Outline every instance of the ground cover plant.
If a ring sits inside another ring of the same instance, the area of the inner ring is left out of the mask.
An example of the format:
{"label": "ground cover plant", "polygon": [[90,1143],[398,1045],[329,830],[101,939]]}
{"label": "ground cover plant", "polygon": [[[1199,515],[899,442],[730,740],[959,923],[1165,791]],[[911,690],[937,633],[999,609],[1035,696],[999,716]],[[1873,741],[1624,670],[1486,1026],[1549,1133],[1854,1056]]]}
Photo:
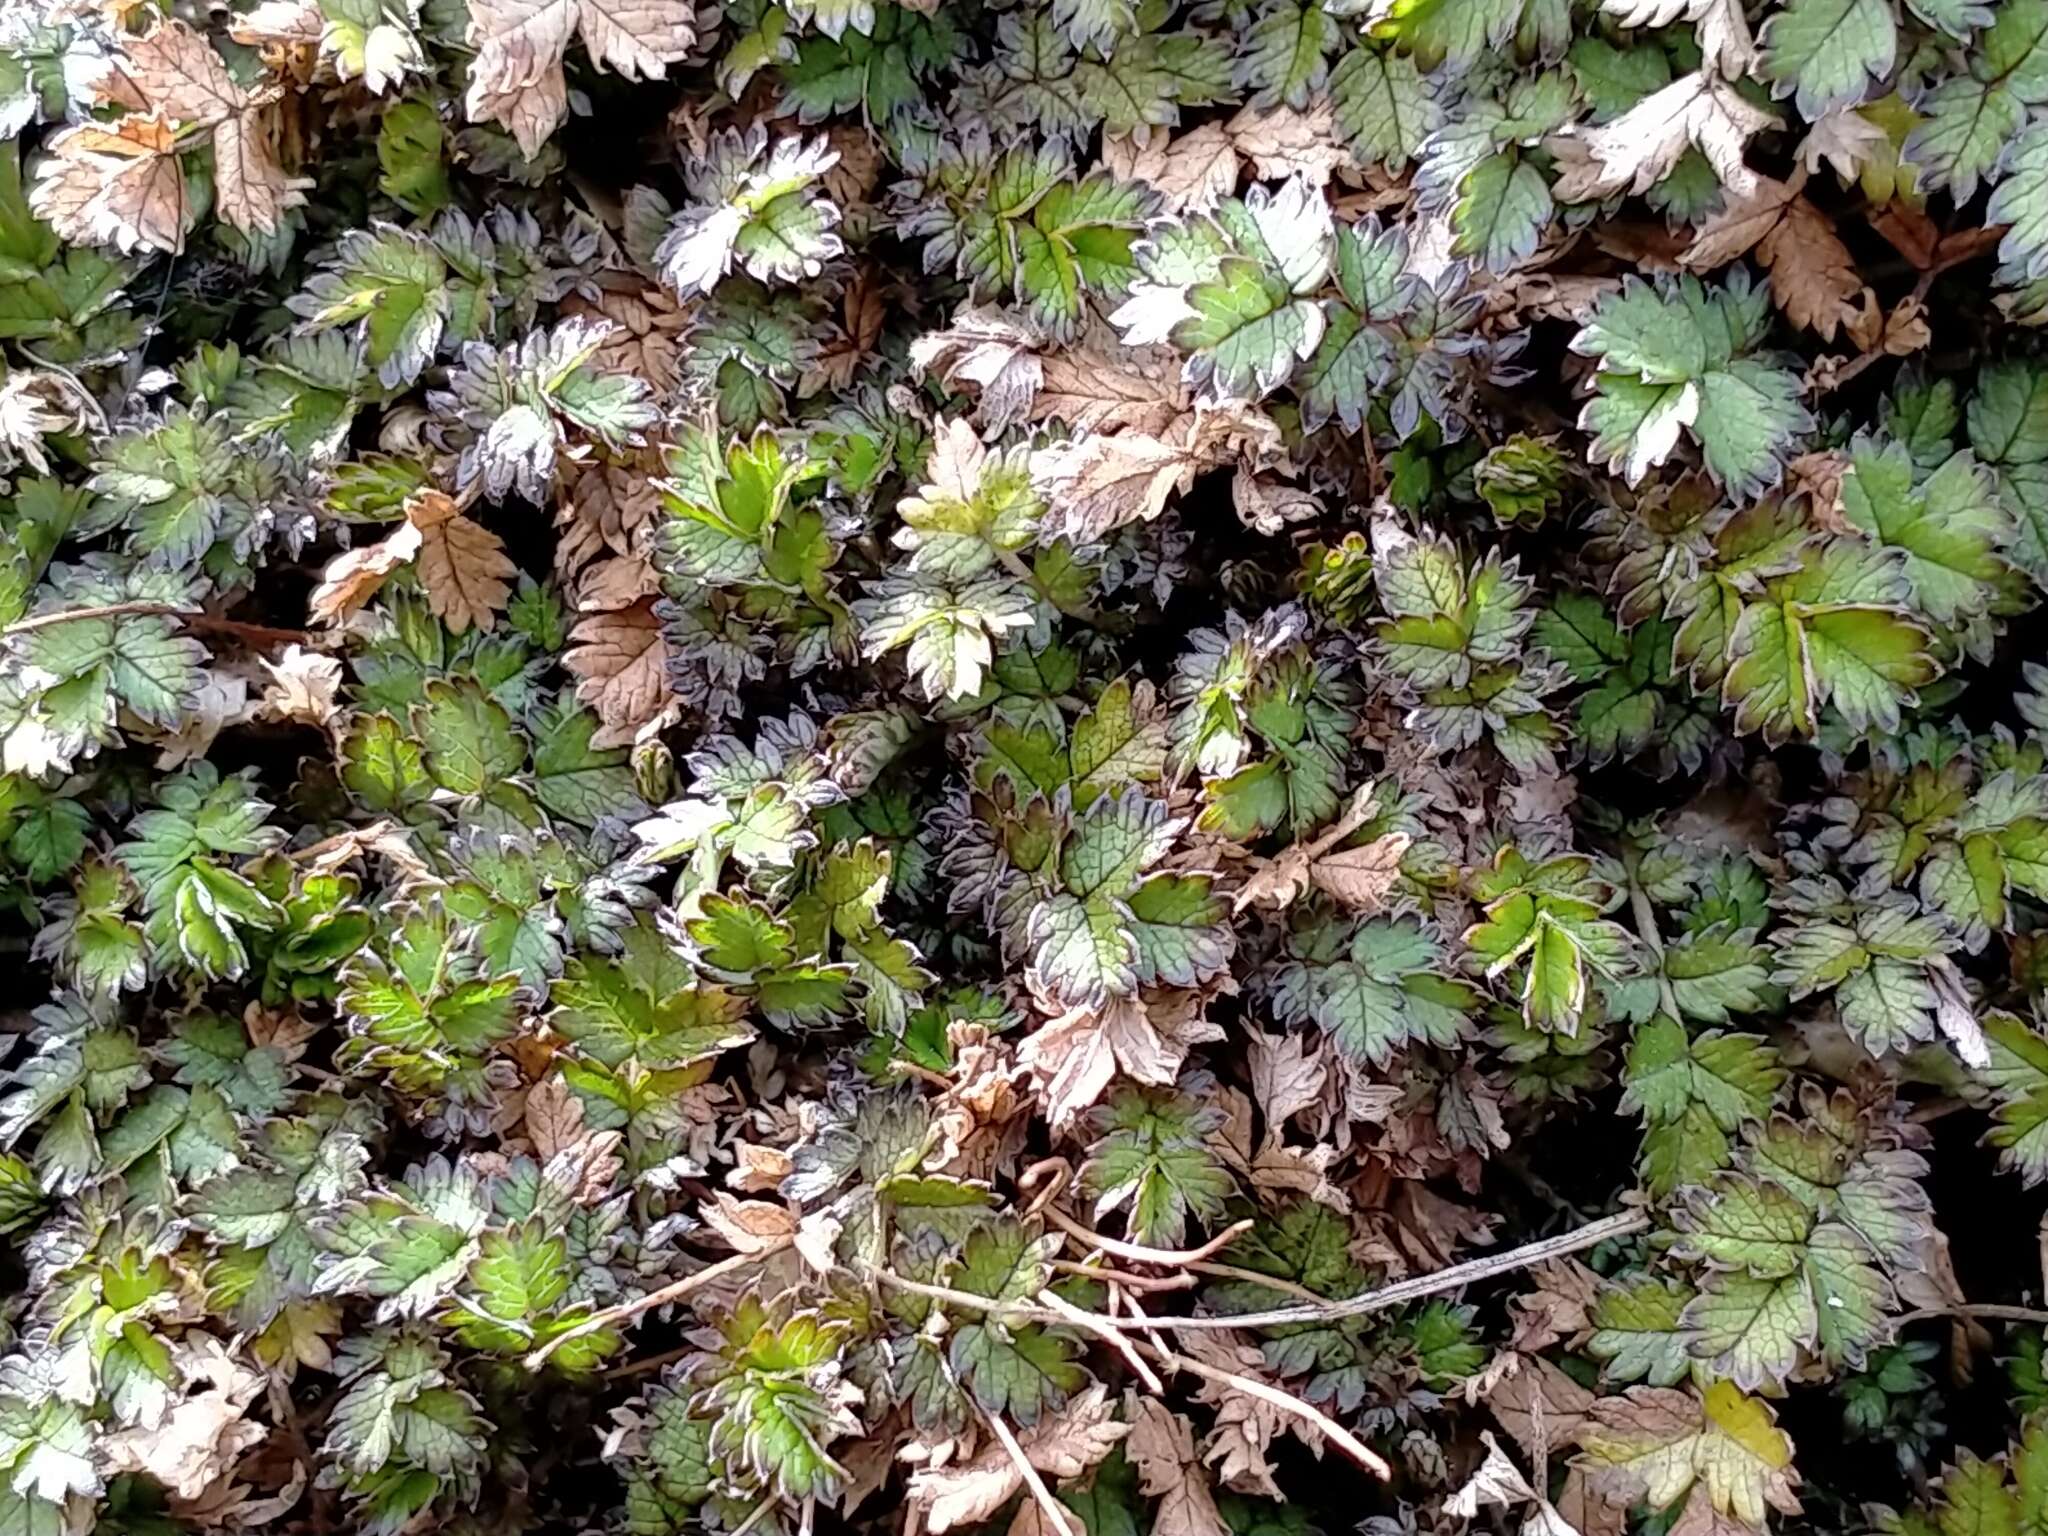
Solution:
{"label": "ground cover plant", "polygon": [[2048,1029],[2048,348],[2048,0],[256,0],[26,0],[0,13],[0,1251],[0,1536],[183,1531],[1079,1536],[2029,1534],[2048,1524]]}

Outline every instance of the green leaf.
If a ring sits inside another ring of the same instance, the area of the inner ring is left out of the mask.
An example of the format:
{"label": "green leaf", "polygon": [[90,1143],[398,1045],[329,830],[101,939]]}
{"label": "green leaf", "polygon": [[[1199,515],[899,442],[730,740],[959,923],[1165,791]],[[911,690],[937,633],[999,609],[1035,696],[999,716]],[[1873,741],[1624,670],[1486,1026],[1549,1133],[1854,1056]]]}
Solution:
{"label": "green leaf", "polygon": [[1673,1281],[1656,1277],[1643,1277],[1622,1284],[1602,1286],[1589,1315],[1593,1330],[1587,1345],[1588,1352],[1603,1363],[1603,1376],[1614,1382],[1642,1381],[1654,1386],[1670,1386],[1686,1378],[1692,1368],[1681,1318],[1694,1293]]}
{"label": "green leaf", "polygon": [[1300,110],[1308,107],[1312,93],[1328,79],[1328,57],[1341,39],[1337,20],[1318,3],[1297,4],[1294,0],[1271,0],[1247,33],[1234,65],[1235,84],[1251,90],[1250,105],[1258,109],[1282,104]]}
{"label": "green leaf", "polygon": [[430,682],[412,716],[413,737],[423,750],[425,766],[435,783],[452,794],[469,797],[485,796],[526,765],[526,746],[509,712],[476,681],[463,680]]}
{"label": "green leaf", "polygon": [[1174,326],[1170,337],[1174,345],[1193,354],[1196,381],[1209,383],[1219,395],[1256,399],[1274,391],[1290,377],[1298,361],[1314,353],[1323,336],[1323,312],[1312,301],[1296,298],[1289,280],[1246,258],[1226,258],[1214,280],[1195,284],[1186,295],[1191,315]]}
{"label": "green leaf", "polygon": [[1894,729],[1917,688],[1933,680],[1939,670],[1924,630],[1896,606],[1906,595],[1898,569],[1843,544],[1831,543],[1802,550],[1798,569],[1767,584],[1764,601],[1745,604],[1727,641],[1729,667],[1723,682],[1723,698],[1734,706],[1737,729],[1759,731],[1771,742],[1818,732],[1821,706],[1831,704],[1852,729]]}
{"label": "green leaf", "polygon": [[1549,185],[1540,169],[1513,150],[1488,155],[1462,179],[1452,215],[1452,254],[1472,258],[1485,270],[1505,273],[1533,253],[1554,212]]}
{"label": "green leaf", "polygon": [[1414,922],[1371,919],[1348,931],[1340,924],[1323,923],[1290,936],[1288,954],[1274,973],[1272,1001],[1276,1019],[1283,1024],[1313,1023],[1328,1033],[1339,1050],[1354,1060],[1386,1067],[1397,1050],[1414,1043],[1453,1048],[1465,1034],[1477,999],[1468,987],[1446,975],[1444,958],[1436,939]]}
{"label": "green leaf", "polygon": [[1362,161],[1397,171],[1409,162],[1438,123],[1438,110],[1429,83],[1411,58],[1393,51],[1362,45],[1349,50],[1330,75],[1329,92],[1337,124],[1354,154]]}
{"label": "green leaf", "polygon": [[1092,1113],[1091,1125],[1100,1133],[1082,1170],[1082,1186],[1095,1202],[1096,1218],[1116,1210],[1127,1210],[1128,1231],[1135,1241],[1154,1247],[1183,1246],[1190,1214],[1205,1222],[1217,1219],[1235,1186],[1210,1148],[1223,1123],[1222,1113],[1181,1095],[1125,1090]]}
{"label": "green leaf", "polygon": [[1671,456],[1684,430],[1698,439],[1707,468],[1736,497],[1753,496],[1777,484],[1792,443],[1812,426],[1793,373],[1753,354],[1769,330],[1768,293],[1737,271],[1727,286],[1713,289],[1690,277],[1654,285],[1630,277],[1619,292],[1603,297],[1571,344],[1574,351],[1600,360],[1595,394],[1581,413],[1580,425],[1594,434],[1593,453],[1633,485]]}
{"label": "green leaf", "polygon": [[1762,32],[1761,72],[1780,96],[1792,95],[1799,114],[1809,122],[1818,120],[1830,109],[1862,101],[1873,85],[1891,75],[1897,52],[1897,29],[1891,8],[1881,0],[1790,0],[1767,21]]}
{"label": "green leaf", "polygon": [[1950,623],[1989,610],[1998,599],[2007,567],[1999,552],[2012,532],[1990,479],[1966,451],[1948,458],[1916,487],[1913,465],[1903,447],[1861,441],[1853,448],[1851,468],[1841,481],[1843,515],[1876,543],[1903,550],[1903,566],[1917,608],[1939,623]]}

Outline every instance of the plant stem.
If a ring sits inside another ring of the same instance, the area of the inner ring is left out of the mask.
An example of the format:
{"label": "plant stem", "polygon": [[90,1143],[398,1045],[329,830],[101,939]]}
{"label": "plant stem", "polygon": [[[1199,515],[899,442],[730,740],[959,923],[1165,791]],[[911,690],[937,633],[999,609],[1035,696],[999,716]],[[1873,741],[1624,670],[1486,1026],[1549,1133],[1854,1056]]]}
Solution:
{"label": "plant stem", "polygon": [[1660,1006],[1674,1023],[1683,1022],[1674,988],[1664,968],[1665,951],[1650,896],[1635,877],[1635,869],[1630,867],[1629,898],[1637,932],[1640,938],[1656,959]]}
{"label": "plant stem", "polygon": [[636,1300],[600,1311],[553,1338],[522,1358],[528,1370],[538,1370],[556,1350],[571,1341],[683,1298],[720,1278],[765,1261],[790,1246],[793,1238],[777,1239],[758,1253],[735,1254],[689,1276],[658,1289]]}
{"label": "plant stem", "polygon": [[[1648,1210],[1633,1207],[1556,1236],[1391,1284],[1354,1297],[1307,1306],[1233,1315],[1131,1319],[1097,1317],[1105,1326],[1134,1331],[1193,1332],[1288,1326],[1367,1315],[1581,1251],[1608,1240],[1645,1231],[1651,1223]],[[871,1276],[882,1284],[956,1305],[1023,1321],[1071,1323],[1072,1319],[1043,1306],[999,1300],[905,1278],[886,1270],[875,1270]]]}
{"label": "plant stem", "polygon": [[1914,1322],[1945,1317],[1958,1317],[1979,1320],[2004,1321],[2048,1326],[2048,1310],[2012,1305],[1985,1303],[1958,1303],[1950,1305],[1923,1308],[1901,1314],[1892,1320],[1897,1327]]}
{"label": "plant stem", "polygon": [[170,603],[136,600],[32,615],[0,628],[0,638],[29,633],[71,622],[132,616],[155,616],[175,619],[195,632],[228,634],[258,644],[304,643],[308,637],[306,631],[253,624],[218,617]]}

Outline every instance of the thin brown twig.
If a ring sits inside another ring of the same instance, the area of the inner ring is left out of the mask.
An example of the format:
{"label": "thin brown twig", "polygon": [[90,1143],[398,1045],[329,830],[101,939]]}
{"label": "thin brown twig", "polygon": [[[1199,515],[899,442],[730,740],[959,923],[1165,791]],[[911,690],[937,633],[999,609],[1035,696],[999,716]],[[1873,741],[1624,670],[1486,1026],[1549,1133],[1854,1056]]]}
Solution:
{"label": "thin brown twig", "polygon": [[[1601,1242],[1645,1231],[1651,1223],[1647,1209],[1631,1208],[1558,1235],[1399,1282],[1353,1297],[1309,1306],[1233,1315],[1127,1319],[1100,1318],[1106,1326],[1146,1332],[1193,1332],[1288,1326],[1366,1315],[1585,1250]],[[1052,1309],[1032,1304],[1003,1301],[909,1279],[885,1270],[874,1270],[872,1278],[889,1286],[968,1308],[1024,1321],[1062,1323],[1071,1321]]]}
{"label": "thin brown twig", "polygon": [[1644,1231],[1651,1225],[1648,1210],[1634,1207],[1552,1237],[1394,1283],[1354,1297],[1310,1307],[1283,1309],[1218,1318],[1156,1319],[1151,1326],[1173,1325],[1182,1328],[1277,1327],[1366,1315],[1585,1250],[1599,1243]]}
{"label": "thin brown twig", "polygon": [[[1080,1521],[1058,1502],[1015,1436],[999,1415],[981,1409],[981,1415],[1019,1472],[1032,1496],[1046,1516],[1053,1532],[1066,1532],[1070,1536],[1087,1536]],[[968,1400],[980,1408],[979,1403],[970,1396]]]}
{"label": "thin brown twig", "polygon": [[1988,1303],[1957,1303],[1948,1305],[1918,1309],[1901,1314],[1892,1320],[1897,1325],[1902,1326],[1912,1322],[1948,1317],[2015,1322],[2048,1326],[2048,1310],[2012,1305]]}
{"label": "thin brown twig", "polygon": [[1174,1352],[1152,1342],[1139,1342],[1136,1348],[1155,1357],[1168,1370],[1182,1370],[1255,1397],[1288,1414],[1311,1424],[1350,1458],[1382,1480],[1391,1479],[1390,1465],[1342,1426],[1305,1401],[1257,1379],[1234,1373]]}
{"label": "thin brown twig", "polygon": [[1163,1393],[1164,1385],[1139,1354],[1132,1339],[1117,1330],[1112,1322],[1066,1301],[1047,1288],[1037,1293],[1039,1301],[1107,1344],[1123,1357],[1147,1388],[1156,1394]]}
{"label": "thin brown twig", "polygon": [[[1944,273],[1983,255],[1996,243],[1996,230],[1966,231],[1964,237],[1948,254],[1942,254],[1939,247],[1949,242],[1951,235],[1943,234],[1928,265],[1921,273],[1909,295],[1897,308],[1902,308],[1907,304],[1924,305],[1934,283]],[[1894,355],[1885,351],[1881,338],[1836,372],[1817,393],[1830,393],[1843,387],[1876,363]]]}
{"label": "thin brown twig", "polygon": [[684,1345],[657,1354],[609,1368],[601,1373],[601,1378],[608,1381],[630,1378],[661,1369],[696,1352],[695,1346]]}
{"label": "thin brown twig", "polygon": [[554,1352],[567,1343],[685,1297],[722,1277],[763,1262],[792,1245],[793,1237],[783,1237],[774,1240],[762,1250],[751,1254],[735,1254],[691,1275],[630,1302],[602,1310],[553,1338],[524,1357],[523,1363],[528,1370],[538,1370]]}
{"label": "thin brown twig", "polygon": [[957,1086],[951,1079],[918,1063],[902,1060],[895,1060],[888,1063],[888,1070],[892,1073],[917,1079],[949,1092]]}
{"label": "thin brown twig", "polygon": [[1187,1270],[1200,1274],[1252,1283],[1283,1294],[1291,1295],[1311,1304],[1324,1304],[1328,1299],[1295,1282],[1231,1264],[1208,1261],[1197,1261],[1186,1265]]}
{"label": "thin brown twig", "polygon": [[163,616],[187,619],[198,616],[194,610],[159,601],[133,600],[32,615],[0,627],[0,638],[32,632],[69,622],[130,616]]}
{"label": "thin brown twig", "polygon": [[159,601],[134,600],[31,615],[0,628],[0,639],[74,622],[131,616],[154,616],[174,618],[190,630],[228,634],[256,643],[302,643],[308,639],[306,631],[246,623]]}
{"label": "thin brown twig", "polygon": [[1158,1249],[1109,1237],[1087,1227],[1049,1203],[1040,1214],[1071,1236],[1100,1250],[1131,1262],[1173,1267],[1183,1266],[1209,1258],[1255,1224],[1251,1219],[1239,1221],[1198,1247],[1178,1250]]}
{"label": "thin brown twig", "polygon": [[1188,1271],[1210,1268],[1227,1268],[1227,1266],[1206,1266],[1192,1265],[1182,1272],[1169,1277],[1140,1275],[1087,1262],[1056,1259],[1049,1262],[1054,1270],[1144,1293],[1190,1289],[1196,1282],[1195,1274]]}

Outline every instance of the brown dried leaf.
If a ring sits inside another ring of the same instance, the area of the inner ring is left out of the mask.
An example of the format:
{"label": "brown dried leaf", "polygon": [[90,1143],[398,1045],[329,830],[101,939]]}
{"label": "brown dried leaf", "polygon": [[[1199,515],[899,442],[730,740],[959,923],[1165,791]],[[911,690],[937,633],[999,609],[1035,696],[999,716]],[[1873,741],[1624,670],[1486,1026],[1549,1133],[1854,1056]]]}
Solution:
{"label": "brown dried leaf", "polygon": [[561,62],[580,11],[580,0],[471,0],[467,41],[477,50],[470,66],[466,107],[471,121],[498,123],[511,132],[526,156],[532,158],[567,113],[567,93]]}
{"label": "brown dried leaf", "polygon": [[652,287],[600,286],[594,298],[579,293],[566,296],[560,309],[565,317],[584,316],[611,322],[592,364],[604,372],[632,374],[645,379],[660,397],[671,395],[681,386],[682,337],[691,322],[688,314],[667,291]]}
{"label": "brown dried leaf", "polygon": [[578,577],[574,591],[574,606],[581,613],[609,612],[630,607],[644,599],[658,597],[661,592],[660,577],[648,561],[638,556],[603,558],[586,567]]}
{"label": "brown dried leaf", "polygon": [[1772,275],[1771,298],[1794,324],[1813,330],[1824,340],[1833,340],[1838,330],[1854,322],[1861,282],[1849,253],[1837,235],[1832,222],[1802,194],[1807,172],[1800,170],[1786,184],[1759,175],[1750,194],[1730,196],[1722,213],[1709,220],[1680,260],[1695,271],[1716,268],[1752,250]]}
{"label": "brown dried leaf", "polygon": [[342,667],[337,659],[295,644],[288,645],[275,661],[259,657],[260,663],[273,679],[257,705],[257,718],[326,726],[338,712],[338,691],[342,681]]}
{"label": "brown dried leaf", "polygon": [[1575,1466],[1568,1469],[1556,1503],[1557,1512],[1581,1536],[1625,1536],[1628,1526],[1626,1506],[1608,1502],[1596,1495],[1584,1470]]}
{"label": "brown dried leaf", "polygon": [[1928,312],[1925,304],[1909,295],[1903,299],[1885,319],[1879,342],[1880,349],[1888,356],[1901,357],[1913,355],[1931,345],[1932,333],[1926,317]]}
{"label": "brown dried leaf", "polygon": [[1533,1463],[1574,1444],[1597,1395],[1583,1387],[1552,1362],[1534,1355],[1510,1356],[1511,1369],[1504,1371],[1485,1395],[1488,1408]]}
{"label": "brown dried leaf", "polygon": [[1240,520],[1255,531],[1268,536],[1277,536],[1293,524],[1313,520],[1322,516],[1325,509],[1312,491],[1251,470],[1241,464],[1234,473],[1232,486],[1233,502]]}
{"label": "brown dried leaf", "polygon": [[76,244],[113,244],[125,252],[147,247],[170,253],[180,252],[194,216],[170,126],[151,118],[130,116],[108,125],[89,122],[66,127],[50,137],[30,198],[31,209],[66,239]]}
{"label": "brown dried leaf", "polygon": [[1251,161],[1255,176],[1261,180],[1284,180],[1300,175],[1319,188],[1326,185],[1337,172],[1353,163],[1335,122],[1333,106],[1326,98],[1304,112],[1283,106],[1261,109],[1244,107],[1230,121],[1224,130],[1237,151]]}
{"label": "brown dried leaf", "polygon": [[488,631],[510,599],[510,580],[518,571],[496,535],[462,514],[452,498],[431,489],[411,497],[406,504],[407,520],[422,538],[416,563],[430,610],[458,635],[474,627]]}
{"label": "brown dried leaf", "polygon": [[1182,417],[1161,436],[1131,431],[1111,435],[1099,434],[1042,447],[1031,457],[1032,480],[1048,503],[1050,521],[1077,542],[1095,542],[1122,525],[1159,518],[1173,496],[1187,492],[1198,473],[1256,454],[1255,463],[1278,451],[1279,435],[1274,423],[1257,410],[1243,405],[1227,405]]}
{"label": "brown dried leaf", "polygon": [[1043,359],[1041,384],[1028,413],[1033,422],[1058,420],[1078,432],[1126,431],[1161,434],[1183,417],[1188,405],[1177,358],[1166,349],[1123,347],[1112,335],[1086,334],[1077,346],[1056,351]]}
{"label": "brown dried leaf", "polygon": [[1297,844],[1256,865],[1234,897],[1236,911],[1256,903],[1284,907],[1294,902],[1311,883],[1345,905],[1367,913],[1380,910],[1391,887],[1399,877],[1400,863],[1412,841],[1406,834],[1386,834],[1358,848],[1332,850],[1371,816],[1375,790],[1369,783],[1355,792],[1343,815],[1315,838]]}
{"label": "brown dried leaf", "polygon": [[1528,1273],[1534,1287],[1509,1301],[1515,1320],[1512,1348],[1530,1353],[1538,1352],[1589,1327],[1589,1311],[1598,1294],[1599,1277],[1575,1259],[1566,1258],[1537,1266]]}
{"label": "brown dried leaf", "polygon": [[1388,833],[1356,848],[1340,849],[1313,862],[1309,873],[1314,885],[1344,905],[1360,912],[1377,912],[1383,908],[1387,894],[1400,876],[1401,862],[1412,840],[1406,833]]}
{"label": "brown dried leaf", "polygon": [[159,1424],[124,1429],[103,1438],[98,1449],[107,1472],[141,1472],[158,1481],[176,1497],[197,1500],[215,1482],[228,1476],[243,1453],[265,1438],[268,1429],[245,1418],[246,1411],[262,1392],[267,1377],[236,1362],[218,1341],[202,1333],[180,1348],[175,1364],[186,1382],[205,1381],[206,1388],[175,1401]]}
{"label": "brown dried leaf", "polygon": [[629,80],[664,78],[666,65],[683,60],[696,40],[696,11],[690,0],[581,0],[579,29],[592,62],[615,71]]}
{"label": "brown dried leaf", "polygon": [[662,472],[658,453],[650,448],[620,460],[608,458],[587,462],[559,496],[555,525],[563,531],[556,553],[556,570],[566,578],[603,551],[622,556],[636,555],[638,533],[652,522],[661,507],[657,482]]}
{"label": "brown dried leaf", "polygon": [[722,1191],[715,1191],[711,1201],[700,1206],[700,1214],[706,1225],[742,1254],[757,1255],[771,1251],[796,1234],[798,1221],[786,1206],[762,1201],[742,1201]]}
{"label": "brown dried leaf", "polygon": [[276,153],[278,124],[275,112],[265,109],[243,112],[216,125],[213,134],[216,208],[226,221],[244,233],[274,233],[288,210],[303,204],[311,179],[288,177]]}
{"label": "brown dried leaf", "polygon": [[100,100],[187,126],[212,126],[241,112],[248,96],[236,85],[213,44],[183,21],[174,18],[162,22],[146,36],[124,39],[117,55],[96,84]]}
{"label": "brown dried leaf", "polygon": [[743,1193],[764,1193],[776,1191],[793,1169],[792,1159],[786,1151],[742,1140],[733,1146],[737,1164],[727,1173],[725,1181],[728,1186]]}
{"label": "brown dried leaf", "polygon": [[1797,456],[1787,463],[1787,489],[1789,496],[1806,498],[1808,519],[1818,528],[1835,533],[1849,533],[1851,528],[1844,515],[1841,486],[1850,466],[1847,455],[1837,450],[1815,450]]}
{"label": "brown dried leaf", "polygon": [[1142,126],[1130,134],[1105,137],[1102,158],[1105,167],[1122,179],[1147,182],[1157,191],[1168,212],[1204,214],[1235,190],[1239,176],[1238,151],[1224,127],[1209,123],[1174,138],[1161,126]]}
{"label": "brown dried leaf", "polygon": [[1130,1410],[1132,1423],[1125,1448],[1145,1494],[1159,1499],[1153,1522],[1154,1536],[1222,1536],[1227,1529],[1218,1510],[1203,1466],[1196,1453],[1193,1434],[1187,1420],[1154,1398],[1142,1398]]}
{"label": "brown dried leaf", "polygon": [[816,362],[800,376],[799,391],[806,394],[828,389],[837,392],[850,388],[864,361],[871,355],[885,323],[888,306],[882,284],[869,267],[858,268],[843,296],[839,335],[825,345]]}
{"label": "brown dried leaf", "polygon": [[1318,1045],[1303,1031],[1270,1036],[1253,1030],[1246,1039],[1252,1089],[1268,1126],[1275,1130],[1320,1099],[1328,1080],[1328,1065]]}
{"label": "brown dried leaf", "polygon": [[1138,433],[1094,436],[1041,449],[1033,456],[1033,478],[1065,535],[1078,543],[1096,543],[1118,528],[1134,522],[1157,520],[1172,497],[1188,490],[1204,461],[1185,445]]}
{"label": "brown dried leaf", "polygon": [[625,609],[592,615],[576,625],[562,663],[577,679],[577,699],[594,709],[604,726],[593,740],[599,747],[631,744],[639,727],[659,716],[670,697],[666,647],[651,598]]}
{"label": "brown dried leaf", "polygon": [[[909,1480],[910,1501],[929,1529],[938,1532],[987,1519],[1024,1488],[1021,1472],[1001,1445],[992,1443],[968,1461],[951,1466],[917,1471]],[[1130,1426],[1112,1421],[1105,1388],[1098,1384],[1071,1402],[1063,1413],[1044,1416],[1039,1423],[1017,1437],[1026,1461],[1052,1481],[1076,1478],[1103,1459],[1130,1431]]]}
{"label": "brown dried leaf", "polygon": [[468,41],[475,48],[466,103],[471,121],[499,123],[512,133],[526,157],[533,157],[566,115],[567,93],[562,61],[570,38],[579,28],[592,61],[632,80],[664,77],[667,64],[681,61],[695,41],[695,9],[689,0],[470,0]]}
{"label": "brown dried leaf", "polygon": [[562,1077],[555,1075],[543,1079],[528,1090],[524,1110],[525,1133],[533,1143],[537,1155],[543,1163],[557,1154],[575,1147],[585,1137],[584,1106]]}

